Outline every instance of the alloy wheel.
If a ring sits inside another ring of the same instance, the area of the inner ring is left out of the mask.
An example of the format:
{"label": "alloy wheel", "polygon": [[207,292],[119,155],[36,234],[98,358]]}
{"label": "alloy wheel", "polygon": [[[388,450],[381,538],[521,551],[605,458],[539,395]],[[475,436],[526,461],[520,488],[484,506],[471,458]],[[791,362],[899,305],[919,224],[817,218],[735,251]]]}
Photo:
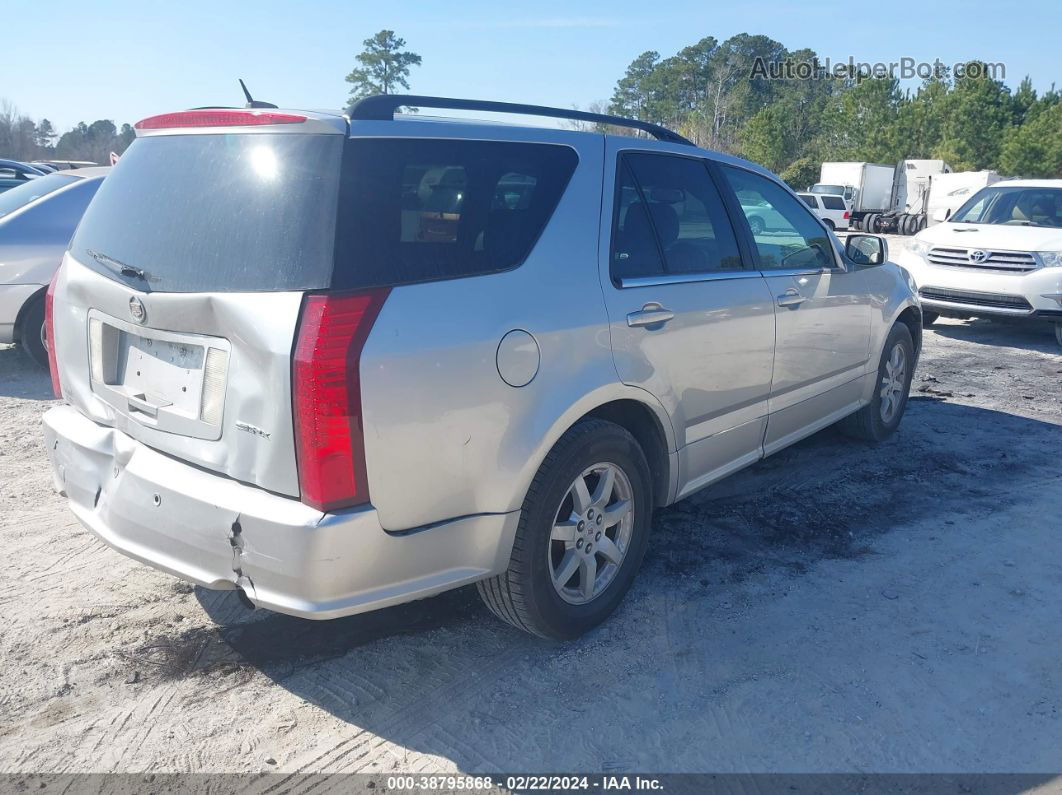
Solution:
{"label": "alloy wheel", "polygon": [[611,463],[597,463],[585,469],[571,484],[560,504],[556,513],[547,551],[550,574],[555,589],[562,599],[571,604],[586,604],[604,592],[615,578],[629,549],[633,533],[635,510],[632,487],[629,479],[621,468]]}
{"label": "alloy wheel", "polygon": [[885,365],[885,372],[881,380],[880,401],[880,415],[883,422],[887,424],[891,422],[900,410],[906,385],[907,373],[907,356],[902,344],[898,343],[893,346]]}

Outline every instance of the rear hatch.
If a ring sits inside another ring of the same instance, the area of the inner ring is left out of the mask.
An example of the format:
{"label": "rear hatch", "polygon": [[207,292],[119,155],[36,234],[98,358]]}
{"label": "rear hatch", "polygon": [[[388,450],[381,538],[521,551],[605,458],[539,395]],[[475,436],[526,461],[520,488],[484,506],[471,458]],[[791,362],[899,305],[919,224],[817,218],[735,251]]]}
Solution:
{"label": "rear hatch", "polygon": [[347,122],[338,116],[209,110],[150,119],[96,195],[73,238],[56,292],[55,335],[63,392],[68,401],[94,420],[117,428],[153,448],[236,479],[291,496],[299,496],[299,478],[295,460],[291,391],[292,346],[304,293],[329,287],[332,278],[340,166]]}

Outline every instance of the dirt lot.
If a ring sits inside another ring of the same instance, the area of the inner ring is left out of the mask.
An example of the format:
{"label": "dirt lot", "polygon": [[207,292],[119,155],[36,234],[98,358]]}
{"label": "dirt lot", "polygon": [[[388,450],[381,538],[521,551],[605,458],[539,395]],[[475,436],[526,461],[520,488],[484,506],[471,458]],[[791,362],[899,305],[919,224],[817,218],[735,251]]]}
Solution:
{"label": "dirt lot", "polygon": [[913,399],[899,434],[880,448],[855,444],[830,429],[658,515],[645,569],[623,607],[608,623],[580,641],[562,646],[532,639],[493,620],[469,589],[380,613],[323,624],[245,610],[233,596],[193,588],[111,552],[75,522],[51,488],[38,418],[50,404],[48,379],[9,348],[0,350],[0,614],[0,771],[566,771],[1058,771],[1062,761],[1062,357],[1046,329],[946,320],[927,334]]}

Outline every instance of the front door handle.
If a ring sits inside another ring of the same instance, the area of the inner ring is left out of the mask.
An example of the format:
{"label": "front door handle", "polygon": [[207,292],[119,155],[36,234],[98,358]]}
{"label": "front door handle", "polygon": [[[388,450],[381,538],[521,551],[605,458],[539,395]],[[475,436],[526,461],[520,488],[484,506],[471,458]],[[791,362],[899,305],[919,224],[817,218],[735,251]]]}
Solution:
{"label": "front door handle", "polygon": [[808,300],[808,298],[804,296],[795,288],[789,288],[781,295],[777,297],[777,304],[781,307],[796,307]]}
{"label": "front door handle", "polygon": [[629,327],[644,327],[648,326],[661,325],[673,319],[674,313],[655,302],[651,302],[644,305],[642,309],[628,314],[627,317],[627,323]]}

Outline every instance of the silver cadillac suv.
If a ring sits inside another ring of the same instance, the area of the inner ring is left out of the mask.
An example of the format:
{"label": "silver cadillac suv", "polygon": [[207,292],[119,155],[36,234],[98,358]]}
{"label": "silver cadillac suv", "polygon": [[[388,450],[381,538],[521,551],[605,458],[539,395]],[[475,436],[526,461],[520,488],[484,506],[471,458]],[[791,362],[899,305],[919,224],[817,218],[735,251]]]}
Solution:
{"label": "silver cadillac suv", "polygon": [[[490,610],[517,627],[547,637],[573,638],[601,621],[622,601],[651,539],[652,513],[839,420],[857,437],[881,441],[900,424],[920,346],[922,314],[906,273],[888,261],[883,239],[856,234],[843,247],[801,200],[772,174],[749,162],[699,149],[672,131],[642,122],[547,108],[426,97],[370,97],[343,116],[266,108],[193,110],[148,118],[91,204],[47,293],[46,321],[54,389],[65,402],[44,415],[56,486],[80,521],[120,552],[209,589],[237,589],[255,606],[318,620],[364,612],[475,583]],[[529,113],[634,127],[648,138],[394,115],[401,106]],[[745,216],[749,208],[769,209],[776,222],[754,234]]]}

